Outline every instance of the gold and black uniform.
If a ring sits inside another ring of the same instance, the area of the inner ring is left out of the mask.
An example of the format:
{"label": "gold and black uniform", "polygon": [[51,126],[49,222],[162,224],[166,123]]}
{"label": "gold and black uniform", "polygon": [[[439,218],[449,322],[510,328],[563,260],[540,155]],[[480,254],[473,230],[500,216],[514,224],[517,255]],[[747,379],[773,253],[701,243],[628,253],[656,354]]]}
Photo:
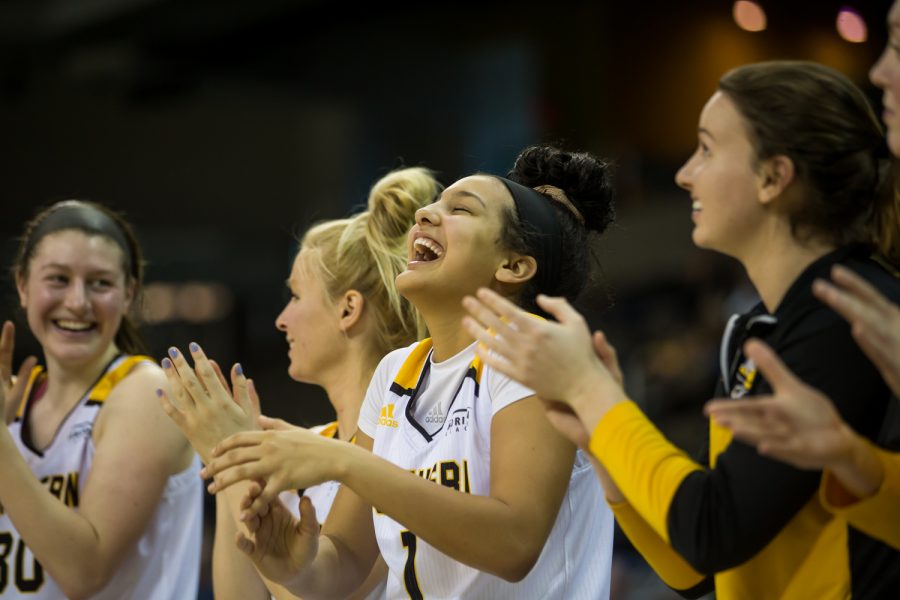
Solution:
{"label": "gold and black uniform", "polygon": [[[715,588],[718,600],[777,598],[900,598],[900,552],[856,529],[821,506],[818,489],[822,472],[801,470],[758,454],[754,448],[732,439],[728,431],[710,422],[708,448],[696,463],[668,442],[632,402],[616,405],[600,422],[591,437],[591,450],[605,466],[629,502],[612,507],[622,528],[663,580],[690,598]],[[770,394],[770,386],[743,355],[743,343],[752,336],[766,341],[797,376],[829,397],[847,423],[864,436],[892,450],[900,447],[893,397],[879,373],[854,341],[846,321],[812,295],[811,286],[816,278],[828,279],[832,265],[840,262],[865,278],[893,302],[900,302],[900,282],[862,247],[846,247],[827,254],[813,263],[796,279],[773,314],[760,305],[730,322],[722,343],[722,380],[716,395],[736,397]],[[899,507],[884,520],[897,518]]]}

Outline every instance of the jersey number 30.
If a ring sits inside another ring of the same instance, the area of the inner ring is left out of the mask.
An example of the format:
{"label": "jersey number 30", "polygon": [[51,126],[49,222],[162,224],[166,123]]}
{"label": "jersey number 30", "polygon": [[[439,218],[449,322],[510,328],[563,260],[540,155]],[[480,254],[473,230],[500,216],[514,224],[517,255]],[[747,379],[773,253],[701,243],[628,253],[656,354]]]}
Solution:
{"label": "jersey number 30", "polygon": [[10,580],[8,559],[12,552],[14,544],[16,547],[14,571],[15,585],[20,593],[35,593],[40,589],[44,581],[43,569],[38,561],[32,557],[33,566],[31,578],[26,578],[24,564],[26,560],[26,546],[20,538],[17,545],[10,532],[0,532],[0,595],[5,592]]}

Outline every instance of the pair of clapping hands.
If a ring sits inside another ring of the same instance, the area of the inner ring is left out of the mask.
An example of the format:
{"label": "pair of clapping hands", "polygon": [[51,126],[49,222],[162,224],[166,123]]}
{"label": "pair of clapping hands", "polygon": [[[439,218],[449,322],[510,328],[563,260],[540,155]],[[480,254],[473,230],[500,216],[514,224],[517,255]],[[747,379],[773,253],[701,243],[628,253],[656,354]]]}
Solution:
{"label": "pair of clapping hands", "polygon": [[162,389],[156,390],[163,409],[184,433],[205,464],[200,476],[212,480],[208,487],[209,493],[218,493],[241,481],[251,481],[248,491],[241,503],[242,519],[252,533],[262,517],[268,513],[279,492],[290,489],[306,488],[332,479],[327,458],[330,444],[340,443],[278,419],[260,416],[259,399],[252,381],[246,377],[240,364],[236,364],[231,368],[229,385],[217,363],[207,358],[198,344],[190,343],[189,349],[193,363],[193,368],[183,353],[173,347],[161,363],[172,390],[172,398]]}

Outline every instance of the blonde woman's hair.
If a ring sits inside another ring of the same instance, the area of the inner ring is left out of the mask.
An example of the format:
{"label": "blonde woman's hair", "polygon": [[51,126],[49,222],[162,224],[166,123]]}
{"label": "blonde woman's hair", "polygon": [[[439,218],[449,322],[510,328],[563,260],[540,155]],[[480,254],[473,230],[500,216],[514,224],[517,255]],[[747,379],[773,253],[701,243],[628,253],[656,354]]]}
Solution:
{"label": "blonde woman's hair", "polygon": [[309,254],[313,268],[330,298],[334,300],[348,290],[355,290],[363,295],[374,319],[375,329],[373,338],[374,348],[380,355],[409,344],[425,335],[424,323],[415,308],[397,292],[394,279],[407,265],[407,233],[414,223],[416,210],[434,200],[442,188],[429,169],[416,167],[397,170],[389,173],[374,184],[369,194],[367,210],[349,218],[329,221],[313,226],[302,238],[301,251]]}

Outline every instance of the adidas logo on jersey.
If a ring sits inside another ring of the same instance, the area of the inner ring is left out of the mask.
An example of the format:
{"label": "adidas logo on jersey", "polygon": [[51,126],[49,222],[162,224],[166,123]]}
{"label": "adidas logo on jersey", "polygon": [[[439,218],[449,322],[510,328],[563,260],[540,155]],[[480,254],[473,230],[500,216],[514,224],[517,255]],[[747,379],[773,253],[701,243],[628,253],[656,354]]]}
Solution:
{"label": "adidas logo on jersey", "polygon": [[378,425],[388,427],[397,428],[400,426],[394,417],[394,409],[395,405],[392,403],[385,406],[382,406],[380,412],[380,417],[378,421]]}
{"label": "adidas logo on jersey", "polygon": [[442,425],[445,420],[445,416],[440,407],[436,405],[429,411],[425,418],[425,422],[429,424],[433,424]]}

